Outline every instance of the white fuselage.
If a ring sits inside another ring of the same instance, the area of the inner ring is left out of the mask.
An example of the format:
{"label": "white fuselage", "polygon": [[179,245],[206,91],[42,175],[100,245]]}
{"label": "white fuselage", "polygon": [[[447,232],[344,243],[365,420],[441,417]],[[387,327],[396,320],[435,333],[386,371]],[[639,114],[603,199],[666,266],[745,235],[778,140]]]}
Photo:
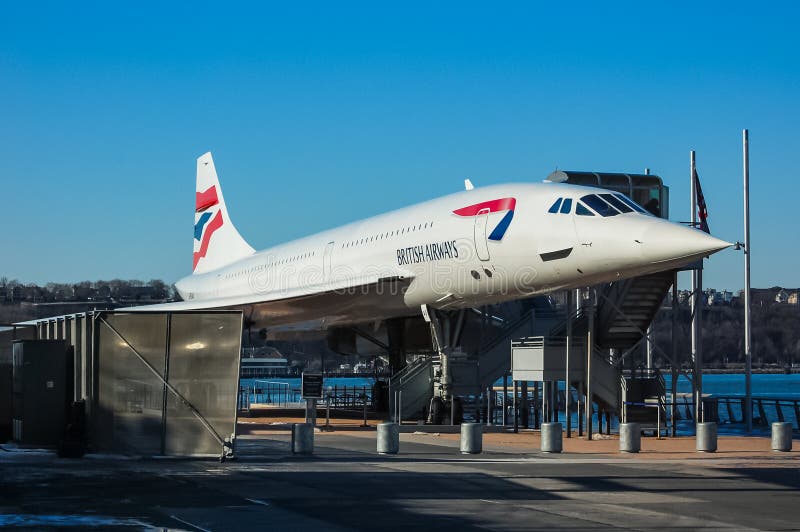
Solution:
{"label": "white fuselage", "polygon": [[[496,185],[460,192],[332,229],[261,251],[219,269],[181,279],[175,286],[185,301],[195,303],[198,308],[223,306],[259,308],[259,313],[275,323],[328,319],[326,323],[355,322],[418,313],[421,304],[440,308],[476,306],[521,298],[565,288],[586,286],[673,268],[697,260],[729,245],[695,229],[685,227],[636,211],[603,216],[596,209],[580,215],[575,212],[580,198],[592,194],[609,194],[608,190],[564,184],[546,183]],[[466,207],[506,199],[499,210],[484,209],[473,215],[455,214]],[[548,212],[559,198],[572,199],[568,212]],[[496,232],[508,215],[508,198],[512,198],[513,217],[498,240]],[[336,295],[333,311],[331,305],[309,303],[322,294]]]}

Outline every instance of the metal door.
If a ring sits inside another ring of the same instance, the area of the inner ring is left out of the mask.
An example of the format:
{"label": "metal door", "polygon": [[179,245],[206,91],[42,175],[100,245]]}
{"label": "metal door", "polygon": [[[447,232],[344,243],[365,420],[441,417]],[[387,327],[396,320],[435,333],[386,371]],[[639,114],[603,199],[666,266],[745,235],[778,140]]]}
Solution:
{"label": "metal door", "polygon": [[490,209],[486,208],[481,210],[475,218],[474,229],[474,239],[477,256],[482,261],[488,261],[490,258],[487,235],[487,228]]}

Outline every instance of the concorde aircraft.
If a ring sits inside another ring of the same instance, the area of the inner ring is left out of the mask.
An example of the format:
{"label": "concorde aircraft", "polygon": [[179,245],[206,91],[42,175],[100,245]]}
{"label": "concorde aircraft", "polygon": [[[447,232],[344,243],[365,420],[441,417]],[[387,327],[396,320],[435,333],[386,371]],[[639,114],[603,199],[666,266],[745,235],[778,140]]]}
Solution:
{"label": "concorde aircraft", "polygon": [[322,330],[359,323],[375,323],[395,317],[426,315],[430,309],[464,309],[534,296],[562,289],[582,287],[680,267],[732,245],[706,233],[652,216],[627,196],[604,189],[560,183],[515,183],[474,188],[467,180],[466,190],[355,222],[256,252],[233,226],[210,152],[197,159],[193,272],[175,284],[184,301],[144,307],[148,310],[169,310],[239,308],[258,326],[274,328],[283,326]]}

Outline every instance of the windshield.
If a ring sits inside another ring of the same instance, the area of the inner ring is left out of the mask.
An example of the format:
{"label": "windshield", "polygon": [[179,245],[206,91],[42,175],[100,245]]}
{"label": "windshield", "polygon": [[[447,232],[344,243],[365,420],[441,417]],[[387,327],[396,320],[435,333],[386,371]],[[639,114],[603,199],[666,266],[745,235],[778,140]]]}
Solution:
{"label": "windshield", "polygon": [[615,216],[621,213],[597,195],[591,194],[582,197],[581,200],[596,212],[604,217]]}

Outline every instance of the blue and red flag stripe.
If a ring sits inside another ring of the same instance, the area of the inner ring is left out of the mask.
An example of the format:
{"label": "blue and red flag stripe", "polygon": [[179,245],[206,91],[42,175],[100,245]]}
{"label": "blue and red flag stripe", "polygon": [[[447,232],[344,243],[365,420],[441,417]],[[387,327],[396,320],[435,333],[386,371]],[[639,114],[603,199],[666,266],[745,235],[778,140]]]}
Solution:
{"label": "blue and red flag stripe", "polygon": [[[217,211],[217,212],[208,224],[207,229],[203,232],[201,226],[200,230],[202,234],[202,238],[200,246],[200,249],[193,254],[193,270],[195,269],[200,259],[206,255],[211,237],[215,231],[219,229],[223,224],[222,211]],[[203,220],[204,215],[198,223],[206,224]],[[197,239],[197,225],[195,228],[195,236]]]}
{"label": "blue and red flag stripe", "polygon": [[508,211],[497,226],[494,229],[488,237],[488,240],[501,241],[513,218],[516,203],[516,199],[512,197],[508,197],[483,202],[464,207],[453,211],[453,213],[459,216],[468,217],[476,216],[480,214],[497,212]]}

